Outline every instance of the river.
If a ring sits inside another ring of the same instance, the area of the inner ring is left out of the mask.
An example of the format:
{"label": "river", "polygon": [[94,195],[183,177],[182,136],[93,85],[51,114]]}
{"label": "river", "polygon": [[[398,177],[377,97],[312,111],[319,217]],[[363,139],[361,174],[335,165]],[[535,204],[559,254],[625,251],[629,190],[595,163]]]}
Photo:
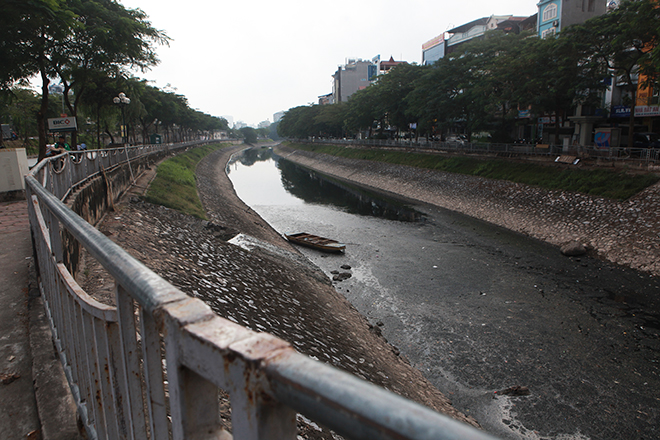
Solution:
{"label": "river", "polygon": [[348,246],[344,255],[327,255],[302,247],[301,251],[330,277],[337,272],[351,273],[351,278],[333,284],[372,324],[380,326],[385,337],[442,392],[450,398],[458,409],[475,418],[489,432],[505,439],[539,438],[570,439],[657,438],[660,414],[660,335],[658,298],[660,283],[653,277],[587,257],[564,257],[552,246],[454,212],[368,192],[363,189],[329,179],[278,158],[267,148],[248,150],[228,164],[227,171],[239,197],[280,233],[307,232],[336,239]]}

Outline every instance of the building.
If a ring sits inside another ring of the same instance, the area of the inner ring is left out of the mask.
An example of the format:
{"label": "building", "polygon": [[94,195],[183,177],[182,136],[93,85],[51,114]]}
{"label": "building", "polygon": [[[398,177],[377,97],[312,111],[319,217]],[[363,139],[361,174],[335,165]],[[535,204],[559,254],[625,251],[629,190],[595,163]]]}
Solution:
{"label": "building", "polygon": [[529,17],[512,17],[497,24],[497,29],[502,31],[506,33],[513,33],[518,34],[524,31],[536,31],[537,21],[537,13]]}
{"label": "building", "polygon": [[[465,24],[449,30],[448,33],[452,34],[446,41],[446,46],[445,50],[446,54],[454,52],[462,45],[475,39],[481,39],[487,31],[499,29],[505,30],[510,29],[514,32],[519,29],[519,24],[528,19],[528,17],[516,17],[512,15],[493,15],[489,17],[484,17]],[[502,28],[499,24],[503,24]]]}
{"label": "building", "polygon": [[333,85],[332,98],[334,103],[347,102],[349,97],[354,93],[367,87],[371,84],[371,80],[377,78],[377,66],[370,61],[365,61],[361,59],[349,59],[345,65],[340,65],[333,76]]}
{"label": "building", "polygon": [[607,10],[607,6],[608,0],[540,0],[538,4],[537,30],[538,34],[541,38],[554,34],[571,25],[582,23],[590,18],[604,14]]}
{"label": "building", "polygon": [[318,104],[321,105],[327,105],[332,104],[334,103],[333,99],[333,95],[331,92],[330,94],[322,95],[318,97]]}
{"label": "building", "polygon": [[276,112],[273,116],[273,119],[276,124],[282,117],[283,117],[286,112],[284,111],[278,111],[280,112]]}
{"label": "building", "polygon": [[422,65],[432,65],[438,60],[445,56],[445,33],[442,34],[428,41],[422,45]]}
{"label": "building", "polygon": [[[390,59],[387,61],[382,61],[379,54],[371,60],[374,65],[376,69],[372,69],[373,72],[375,70],[376,76],[382,75],[387,73],[394,67],[398,65],[407,62],[403,61],[395,61],[391,55]],[[372,81],[375,79],[372,72],[370,79]]]}

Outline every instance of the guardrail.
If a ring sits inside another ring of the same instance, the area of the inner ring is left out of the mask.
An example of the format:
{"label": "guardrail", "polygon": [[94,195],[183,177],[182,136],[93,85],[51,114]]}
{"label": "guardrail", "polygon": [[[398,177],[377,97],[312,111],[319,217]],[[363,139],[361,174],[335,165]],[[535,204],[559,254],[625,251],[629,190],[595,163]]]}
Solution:
{"label": "guardrail", "polygon": [[412,140],[405,141],[370,139],[342,139],[320,138],[310,138],[306,139],[295,139],[294,142],[331,144],[338,145],[352,145],[403,149],[411,151],[418,150],[429,150],[522,156],[530,155],[537,156],[548,156],[571,155],[582,157],[588,157],[611,162],[623,162],[647,165],[660,163],[660,149],[612,147],[608,148],[601,148],[590,146],[570,146],[566,149],[563,145],[543,144],[499,143],[486,143],[455,141],[428,141],[421,139],[416,141]]}
{"label": "guardrail", "polygon": [[[288,343],[269,334],[253,332],[217,315],[202,301],[190,297],[155,274],[63,204],[62,199],[75,187],[113,166],[129,165],[131,160],[157,150],[151,147],[134,148],[66,154],[40,162],[26,178],[29,212],[40,278],[40,285],[56,345],[88,436],[93,439],[216,439],[232,438],[222,427],[219,408],[219,389],[229,392],[233,437],[239,439],[296,439],[296,411],[346,437],[357,439],[493,439],[489,435],[334,368],[297,353]],[[99,303],[82,290],[63,261],[65,236],[72,237],[101,264],[115,281],[116,308]]]}

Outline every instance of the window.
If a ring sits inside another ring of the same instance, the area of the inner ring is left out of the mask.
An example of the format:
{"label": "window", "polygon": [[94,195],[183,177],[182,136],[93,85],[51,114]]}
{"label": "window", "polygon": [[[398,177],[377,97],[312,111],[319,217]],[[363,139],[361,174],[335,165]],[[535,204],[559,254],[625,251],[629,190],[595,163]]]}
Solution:
{"label": "window", "polygon": [[543,22],[554,19],[557,17],[557,5],[555,4],[551,4],[545,8],[543,12]]}
{"label": "window", "polygon": [[556,28],[553,27],[542,31],[541,38],[545,38],[548,36],[554,35],[556,32]]}
{"label": "window", "polygon": [[595,0],[589,0],[588,3],[588,12],[594,12],[595,10]]}

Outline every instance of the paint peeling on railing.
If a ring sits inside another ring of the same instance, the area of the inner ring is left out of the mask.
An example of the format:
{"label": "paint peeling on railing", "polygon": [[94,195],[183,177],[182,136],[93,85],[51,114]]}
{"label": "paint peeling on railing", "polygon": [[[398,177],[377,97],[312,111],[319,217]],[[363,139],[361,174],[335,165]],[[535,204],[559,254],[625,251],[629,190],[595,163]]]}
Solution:
{"label": "paint peeling on railing", "polygon": [[[253,332],[217,315],[202,301],[190,297],[155,274],[61,203],[72,189],[116,166],[129,165],[131,161],[183,145],[158,145],[65,154],[38,164],[26,178],[30,217],[40,277],[40,285],[56,345],[88,436],[92,439],[138,439],[231,438],[221,424],[219,408],[219,389],[230,394],[233,439],[296,439],[296,412],[322,424],[347,437],[358,439],[489,439],[487,434],[298,353],[286,342],[269,334]],[[83,291],[62,261],[64,230],[109,272],[115,281],[116,307],[100,304]]]}

